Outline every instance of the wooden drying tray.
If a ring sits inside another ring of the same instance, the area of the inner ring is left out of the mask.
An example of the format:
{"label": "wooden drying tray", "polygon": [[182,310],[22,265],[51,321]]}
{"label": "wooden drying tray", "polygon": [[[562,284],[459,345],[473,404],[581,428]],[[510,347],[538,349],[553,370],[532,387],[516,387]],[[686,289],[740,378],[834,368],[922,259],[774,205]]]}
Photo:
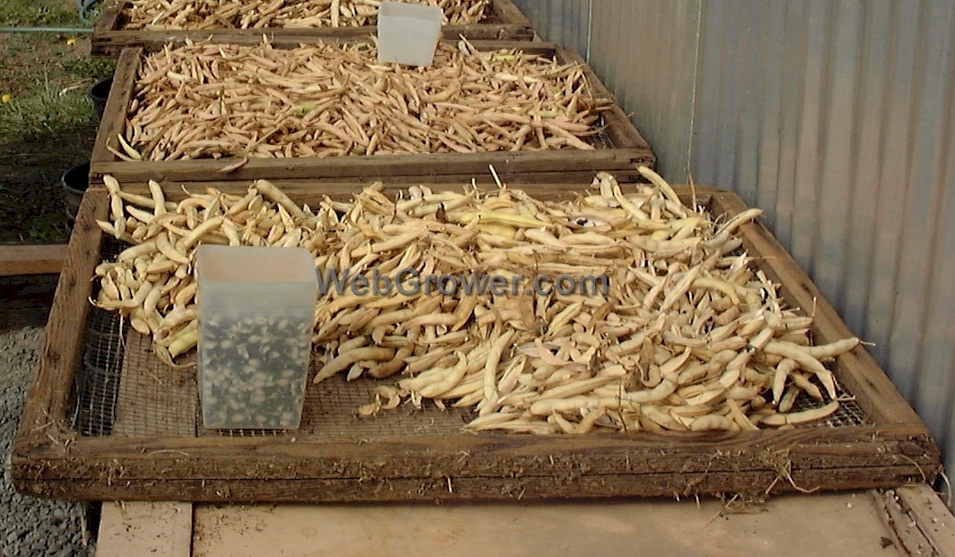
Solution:
{"label": "wooden drying tray", "polygon": [[[96,24],[92,36],[91,55],[101,57],[117,57],[124,48],[165,41],[203,40],[211,37],[224,42],[240,43],[246,40],[260,41],[263,35],[277,39],[281,38],[307,43],[320,37],[343,38],[377,34],[376,26],[326,28],[291,28],[269,27],[258,29],[237,29],[221,28],[197,30],[125,30],[128,18],[124,12],[129,3],[124,0],[117,0],[107,7]],[[457,39],[462,36],[470,40],[533,40],[536,34],[529,21],[511,0],[491,0],[488,22],[465,25],[443,25],[443,36],[448,39]]]}
{"label": "wooden drying tray", "polygon": [[[466,183],[474,176],[487,183],[492,180],[487,167],[492,164],[502,179],[510,183],[541,182],[566,182],[589,183],[598,170],[612,171],[620,182],[643,181],[635,165],[655,166],[656,160],[650,147],[618,105],[603,113],[605,126],[603,133],[611,147],[588,150],[566,149],[547,151],[460,153],[399,154],[360,156],[274,158],[252,157],[240,169],[224,174],[219,170],[240,161],[236,158],[159,161],[123,161],[107,149],[107,145],[119,149],[117,135],[124,133],[127,110],[133,94],[137,75],[144,53],[162,49],[161,42],[137,48],[126,49],[120,57],[91,156],[91,184],[107,173],[124,182],[138,182],[150,179],[176,181],[210,181],[233,180],[245,182],[259,178],[340,182],[344,181],[361,182],[384,180],[391,182],[437,182]],[[576,52],[547,43],[523,43],[499,41],[475,41],[473,45],[480,50],[515,48],[548,57],[557,57],[563,62],[580,64],[596,98],[613,100],[613,96]],[[282,39],[274,43],[276,47],[291,48],[298,46],[298,42]],[[249,39],[249,45],[261,42],[259,37]]]}
{"label": "wooden drying tray", "polygon": [[[101,258],[102,233],[93,220],[108,217],[108,195],[103,188],[90,188],[81,205],[35,373],[12,454],[12,474],[16,488],[31,495],[70,500],[141,500],[298,502],[574,498],[628,496],[664,496],[744,492],[771,493],[796,490],[839,490],[895,486],[912,482],[933,482],[940,471],[939,452],[927,428],[862,345],[839,357],[832,368],[838,381],[864,415],[861,425],[802,426],[792,429],[739,432],[599,433],[580,436],[450,432],[434,434],[328,436],[320,430],[289,432],[276,436],[226,437],[195,428],[195,411],[183,417],[188,435],[153,434],[83,437],[71,429],[70,397],[93,292],[92,275]],[[820,344],[851,336],[849,328],[763,224],[755,222],[740,227],[745,249],[770,279],[782,285],[781,294],[791,306],[814,310],[813,338]],[[323,194],[342,199],[361,188],[355,184],[327,184],[320,187],[278,181],[295,202],[313,202]],[[709,188],[697,188],[698,200],[715,215],[733,215],[747,208],[736,194]],[[527,184],[523,189],[540,200],[567,198],[585,189],[585,184]],[[244,192],[248,184],[225,182],[214,185],[232,194]],[[177,183],[165,183],[166,196],[173,200],[183,195]],[[421,412],[423,427],[442,412]],[[434,185],[434,190],[458,190],[461,185]],[[144,184],[123,184],[132,191],[147,191]],[[398,418],[386,412],[374,419],[385,421]],[[203,184],[189,183],[186,188],[199,189]],[[687,188],[677,189],[689,201]]]}

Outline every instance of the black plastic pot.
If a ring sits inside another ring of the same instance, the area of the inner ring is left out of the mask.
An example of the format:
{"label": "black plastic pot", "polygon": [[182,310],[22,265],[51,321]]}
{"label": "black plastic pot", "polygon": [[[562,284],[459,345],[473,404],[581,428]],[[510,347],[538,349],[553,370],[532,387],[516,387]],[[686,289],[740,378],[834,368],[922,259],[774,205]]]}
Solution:
{"label": "black plastic pot", "polygon": [[61,176],[61,183],[64,192],[66,203],[66,215],[71,222],[75,221],[82,198],[89,184],[89,175],[90,167],[89,163],[84,163],[70,169]]}
{"label": "black plastic pot", "polygon": [[102,118],[105,107],[112,83],[112,78],[108,78],[100,81],[93,85],[89,90],[89,97],[93,102],[98,118]]}

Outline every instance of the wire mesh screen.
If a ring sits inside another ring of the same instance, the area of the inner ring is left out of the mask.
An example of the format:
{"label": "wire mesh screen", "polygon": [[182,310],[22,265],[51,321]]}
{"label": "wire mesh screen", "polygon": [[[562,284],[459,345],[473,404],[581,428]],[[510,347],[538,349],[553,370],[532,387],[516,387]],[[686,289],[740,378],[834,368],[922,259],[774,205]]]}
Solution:
{"label": "wire mesh screen", "polygon": [[73,428],[82,435],[94,436],[111,435],[115,413],[124,356],[123,342],[125,327],[115,316],[103,310],[92,309],[83,347],[83,353],[79,369],[74,376],[73,413]]}
{"label": "wire mesh screen", "polygon": [[[476,416],[469,410],[450,408],[441,411],[430,402],[425,402],[420,410],[407,403],[395,409],[382,409],[377,416],[362,418],[357,415],[356,409],[374,400],[374,387],[384,384],[393,385],[396,381],[361,379],[349,382],[339,374],[316,385],[311,384],[307,386],[301,427],[293,431],[255,429],[247,430],[232,429],[214,430],[199,428],[200,435],[239,437],[271,435],[301,435],[358,438],[427,435],[447,435],[460,433],[462,426]],[[312,368],[310,378],[316,370]]]}
{"label": "wire mesh screen", "polygon": [[584,138],[586,142],[591,145],[596,149],[611,149],[617,147],[605,131],[606,126],[606,122],[601,116],[601,118],[594,128],[594,133]]}
{"label": "wire mesh screen", "polygon": [[[406,403],[395,409],[384,409],[376,416],[364,418],[358,416],[355,409],[372,401],[376,385],[394,385],[394,380],[361,379],[349,382],[339,374],[319,384],[308,383],[301,425],[298,430],[238,429],[203,429],[193,358],[184,360],[178,369],[163,362],[153,353],[148,338],[124,326],[115,314],[94,309],[91,313],[82,367],[77,376],[73,428],[83,436],[162,436],[177,437],[212,436],[246,437],[257,436],[295,436],[369,438],[379,437],[447,435],[460,433],[463,425],[476,416],[469,410],[450,408],[441,411],[431,402],[425,402],[420,410]],[[839,410],[827,418],[799,427],[840,427],[872,424],[856,401],[842,395]],[[826,395],[820,401],[803,393],[794,401],[793,412],[822,406],[829,401]],[[316,372],[314,368],[309,371],[309,378]]]}
{"label": "wire mesh screen", "polygon": [[[82,346],[82,358],[74,378],[72,397],[72,428],[83,436],[102,436],[111,435],[122,372],[121,368],[124,357],[124,339],[126,327],[115,315],[94,307],[90,312]],[[112,259],[123,250],[126,244],[107,237],[100,248],[104,259]]]}
{"label": "wire mesh screen", "polygon": [[[873,424],[856,401],[848,397],[843,393],[839,401],[839,408],[832,414],[826,418],[805,424],[801,427],[837,427],[867,425]],[[814,399],[803,391],[794,402],[792,412],[798,412],[820,407],[831,401],[823,391],[823,400]]]}

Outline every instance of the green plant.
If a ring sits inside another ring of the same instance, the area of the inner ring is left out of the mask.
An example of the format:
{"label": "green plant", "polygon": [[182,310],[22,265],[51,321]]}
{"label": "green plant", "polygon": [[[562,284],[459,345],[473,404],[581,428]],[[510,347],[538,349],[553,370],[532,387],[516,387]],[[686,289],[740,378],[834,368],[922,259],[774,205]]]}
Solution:
{"label": "green plant", "polygon": [[61,0],[6,0],[0,4],[0,25],[7,26],[55,26],[86,27],[80,20],[74,3]]}
{"label": "green plant", "polygon": [[59,63],[59,66],[67,73],[78,78],[100,79],[111,76],[114,72],[116,63],[111,59],[103,59],[87,57],[67,59]]}
{"label": "green plant", "polygon": [[61,89],[52,85],[46,77],[30,96],[15,97],[0,105],[0,142],[8,143],[24,139],[59,135],[79,127],[95,126],[95,114],[84,88]]}

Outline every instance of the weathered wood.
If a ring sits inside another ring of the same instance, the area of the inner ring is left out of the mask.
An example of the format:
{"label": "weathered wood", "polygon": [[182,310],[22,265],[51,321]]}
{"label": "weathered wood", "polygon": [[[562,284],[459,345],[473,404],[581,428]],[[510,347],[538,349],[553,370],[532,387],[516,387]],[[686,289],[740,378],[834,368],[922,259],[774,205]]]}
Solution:
{"label": "weathered wood", "polygon": [[893,489],[870,491],[870,498],[889,535],[887,539],[905,556],[948,557],[955,556],[955,518],[941,502],[931,488],[923,484],[914,484]]}
{"label": "weathered wood", "polygon": [[[931,449],[929,440],[911,428],[886,430],[870,426],[831,428],[800,428],[796,430],[701,434],[597,434],[580,438],[573,436],[457,435],[354,438],[333,437],[299,432],[272,437],[171,437],[141,438],[111,437],[83,439],[68,451],[52,442],[33,451],[37,463],[13,462],[17,474],[31,478],[55,478],[72,475],[114,481],[147,480],[173,476],[165,472],[176,469],[179,476],[212,479],[249,478],[290,479],[306,478],[375,480],[426,477],[533,477],[572,479],[585,476],[622,474],[640,476],[673,472],[705,474],[709,471],[800,473],[808,471],[893,466],[906,478],[922,479],[922,473],[932,474],[937,456]],[[823,483],[823,489],[845,489],[839,483]],[[866,441],[877,438],[878,446]]]}
{"label": "weathered wood", "polygon": [[[37,373],[11,459],[16,488],[38,495],[61,498],[230,500],[289,501],[353,501],[474,498],[557,497],[645,496],[746,491],[827,490],[894,486],[917,481],[933,481],[940,471],[939,452],[927,429],[862,346],[836,360],[834,371],[838,381],[868,414],[871,425],[801,428],[750,432],[596,434],[585,436],[533,436],[459,433],[358,436],[311,430],[259,437],[178,436],[78,438],[69,431],[65,402],[89,305],[90,277],[99,258],[101,235],[92,218],[106,216],[108,196],[102,187],[91,188],[85,197],[54,306]],[[783,285],[781,292],[789,303],[815,313],[814,336],[822,342],[851,334],[836,312],[761,223],[740,227],[745,247],[758,267]],[[343,199],[361,186],[353,183],[326,183],[319,188],[305,180],[275,180],[295,201],[313,203],[321,194]],[[696,200],[715,214],[732,215],[746,207],[736,195],[699,186]],[[574,184],[527,184],[520,187],[540,200],[574,196],[587,188],[590,182]],[[192,190],[211,184],[227,192],[242,192],[250,182],[222,181],[185,183]],[[170,201],[183,198],[180,181],[162,183]],[[123,183],[130,191],[146,191],[145,183]],[[460,189],[461,184],[435,184],[434,190]],[[402,186],[395,183],[386,185],[386,193]],[[690,195],[686,188],[676,188],[685,199]],[[454,491],[446,491],[449,477]]]}
{"label": "weathered wood", "polygon": [[158,555],[166,557],[190,557],[193,531],[193,520],[192,505],[188,503],[172,502],[135,502],[121,503],[107,502],[102,505],[99,533],[97,538],[96,557],[150,557]]}
{"label": "weathered wood", "polygon": [[143,52],[142,48],[132,48],[124,51],[117,62],[110,90],[91,153],[90,166],[91,164],[90,185],[94,184],[97,176],[93,169],[94,165],[118,159],[108,148],[110,146],[119,151],[118,135],[123,134],[125,129],[126,115],[126,109],[129,105],[133,92]]}
{"label": "weathered wood", "polygon": [[13,452],[28,453],[32,447],[49,443],[52,438],[72,438],[67,418],[68,397],[73,380],[73,375],[81,354],[81,342],[91,307],[87,299],[92,291],[91,276],[100,259],[101,231],[94,221],[107,217],[108,205],[105,190],[90,188],[81,203],[68,247],[68,251],[60,277],[41,347],[33,383],[25,403]]}
{"label": "weathered wood", "polygon": [[[127,2],[120,0],[107,7],[94,29],[91,42],[91,55],[99,57],[117,57],[124,48],[160,43],[164,41],[183,42],[187,40],[199,41],[212,37],[217,40],[239,44],[254,44],[260,41],[264,35],[276,40],[286,40],[304,43],[313,42],[318,39],[346,39],[375,35],[378,29],[373,25],[357,27],[290,28],[270,27],[255,29],[230,29],[224,28],[197,30],[124,30],[127,20],[123,12]],[[491,11],[487,22],[463,25],[446,25],[442,27],[442,36],[447,40],[457,40],[462,36],[470,40],[494,40],[531,41],[534,37],[534,30],[530,22],[510,0],[492,0]]]}
{"label": "weathered wood", "polygon": [[487,184],[494,180],[487,167],[493,166],[503,180],[510,182],[541,182],[544,177],[559,178],[561,183],[579,183],[584,176],[587,184],[599,170],[612,171],[620,180],[640,175],[634,171],[635,165],[654,166],[654,160],[647,150],[625,149],[598,149],[591,151],[568,151],[489,153],[437,153],[427,154],[286,159],[252,158],[238,170],[225,174],[218,171],[236,160],[231,158],[217,160],[211,159],[137,162],[113,161],[92,165],[91,180],[97,180],[104,175],[112,175],[121,181],[139,182],[151,179],[162,181],[219,181],[226,178],[241,181],[260,179],[280,180],[285,179],[308,180],[312,175],[321,177],[314,181],[350,179],[359,182],[386,180],[394,182],[447,182],[453,178],[469,182],[471,176]]}
{"label": "weathered wood", "polygon": [[885,525],[891,533],[891,538],[896,546],[905,551],[907,555],[920,555],[938,557],[955,557],[955,518],[936,493],[926,484],[905,485],[893,490],[881,490],[871,492],[872,501]]}
{"label": "weathered wood", "polygon": [[[454,478],[440,477],[405,478],[289,479],[240,478],[236,479],[162,478],[146,480],[114,478],[111,484],[100,479],[83,478],[38,482],[16,487],[33,496],[66,500],[107,500],[133,498],[140,500],[156,500],[184,499],[194,502],[268,502],[273,503],[318,502],[328,503],[392,501],[443,501],[548,500],[574,498],[608,498],[638,495],[645,497],[687,497],[717,493],[743,493],[761,495],[794,491],[793,485],[772,471],[713,471],[689,473],[676,472],[642,475],[589,475],[571,478],[537,476]],[[911,478],[902,469],[894,467],[867,467],[800,471],[792,475],[793,483],[806,491],[836,483],[841,490],[869,489]]]}
{"label": "weathered wood", "polygon": [[[385,180],[399,182],[443,182],[474,178],[487,183],[493,181],[487,167],[492,164],[503,180],[515,183],[589,183],[596,172],[602,170],[613,172],[620,182],[643,181],[635,166],[655,167],[656,159],[651,148],[625,113],[616,105],[604,114],[603,132],[612,144],[592,150],[565,149],[549,151],[405,154],[327,157],[266,158],[252,157],[241,168],[225,174],[219,171],[238,162],[238,158],[161,161],[124,161],[106,149],[107,143],[118,149],[117,135],[124,132],[126,115],[143,53],[160,48],[164,43],[158,40],[141,48],[124,51],[118,63],[111,92],[93,150],[90,175],[91,184],[108,173],[121,181],[139,182],[150,179],[176,181],[207,181],[269,179],[343,180],[362,181]],[[475,47],[482,50],[517,48],[581,65],[595,97],[613,100],[613,95],[575,52],[546,43],[474,41]],[[286,38],[276,42],[278,47],[291,48],[300,43]],[[249,37],[250,44],[261,42],[261,33]]]}
{"label": "weathered wood", "polygon": [[54,274],[60,272],[67,252],[67,244],[52,244],[50,245],[0,245],[0,276],[30,275],[39,274]]}

